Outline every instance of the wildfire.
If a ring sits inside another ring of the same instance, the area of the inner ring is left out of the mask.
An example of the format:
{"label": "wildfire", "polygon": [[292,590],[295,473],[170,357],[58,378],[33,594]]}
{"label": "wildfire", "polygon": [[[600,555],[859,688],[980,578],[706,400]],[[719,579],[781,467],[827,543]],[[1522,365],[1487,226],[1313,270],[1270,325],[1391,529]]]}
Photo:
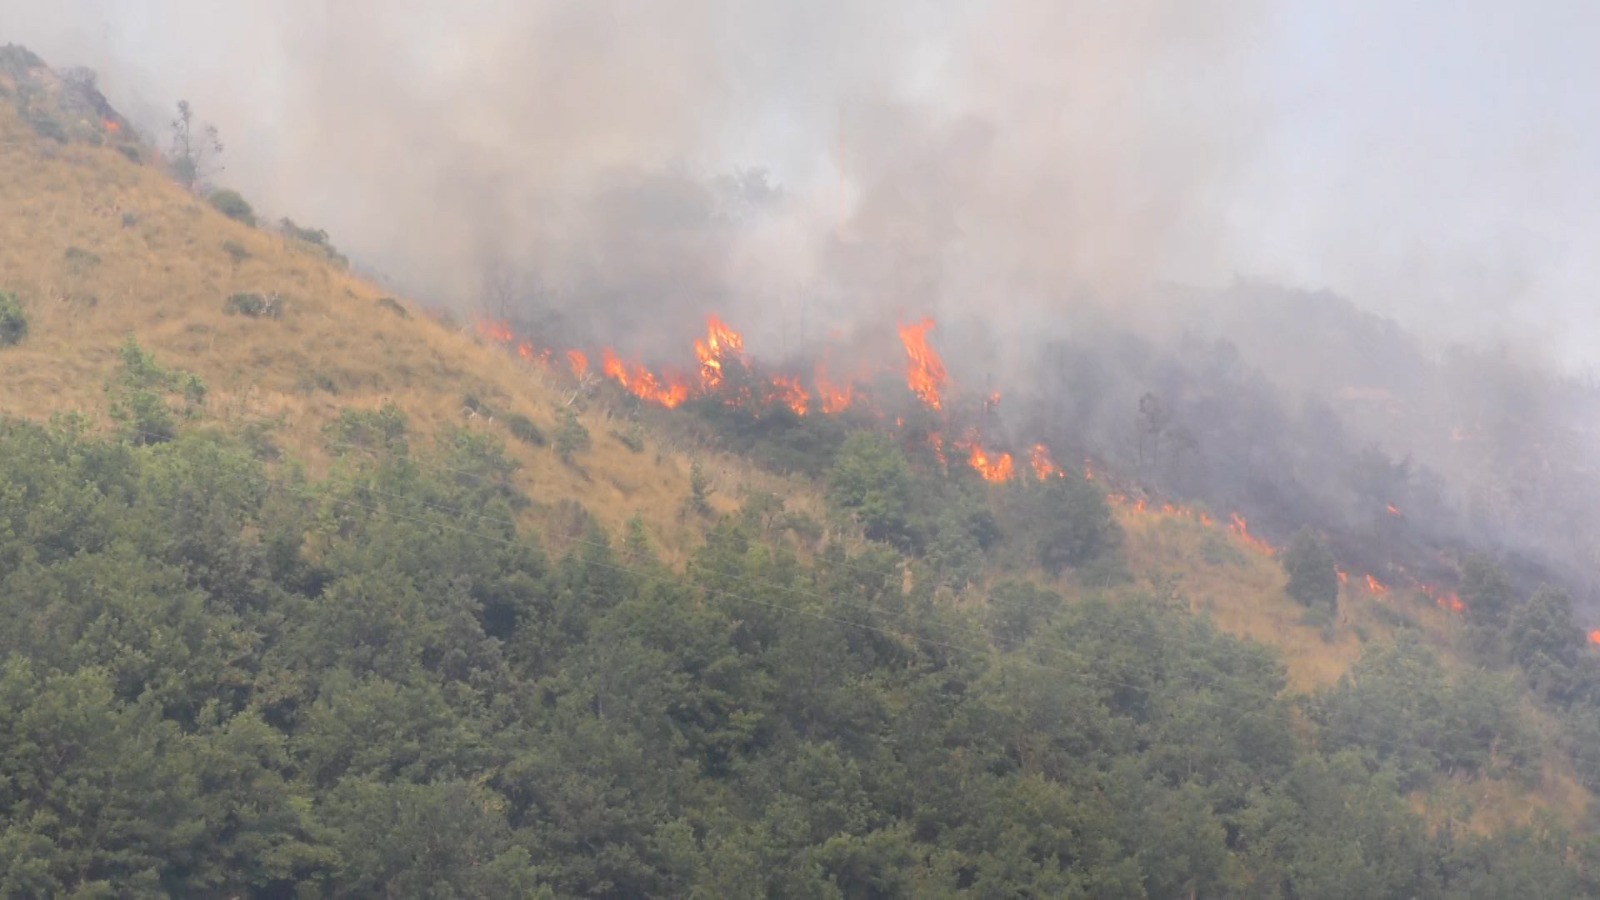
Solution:
{"label": "wildfire", "polygon": [[508,323],[485,320],[478,323],[477,328],[479,332],[485,339],[504,344],[512,343],[515,339],[515,335]]}
{"label": "wildfire", "polygon": [[1400,517],[1402,514],[1400,510],[1392,503],[1386,505],[1386,510],[1389,515],[1395,517]]}
{"label": "wildfire", "polygon": [[1012,457],[1008,452],[992,455],[980,445],[972,444],[968,459],[969,465],[990,483],[1005,483],[1014,476],[1014,465]]}
{"label": "wildfire", "polygon": [[1596,629],[1588,632],[1588,639],[1591,644],[1600,645],[1600,629]]}
{"label": "wildfire", "polygon": [[798,416],[805,416],[809,407],[810,397],[796,378],[784,376],[774,376],[771,380],[772,390],[767,397],[768,402],[780,402],[787,407]]}
{"label": "wildfire", "polygon": [[944,451],[944,442],[942,436],[938,431],[929,433],[929,440],[934,452],[936,458],[942,468],[948,468],[948,463],[946,455]]}
{"label": "wildfire", "polygon": [[581,380],[588,371],[589,363],[587,356],[580,350],[574,349],[570,349],[565,353],[571,369],[576,377]]}
{"label": "wildfire", "polygon": [[689,393],[688,386],[677,379],[668,378],[664,381],[641,364],[634,364],[631,368],[622,362],[608,347],[602,353],[602,365],[604,374],[616,382],[631,394],[649,402],[653,402],[670,409],[678,406],[688,399]]}
{"label": "wildfire", "polygon": [[941,358],[927,344],[927,334],[936,324],[931,318],[925,318],[917,324],[899,326],[899,333],[908,358],[907,381],[909,389],[925,404],[935,410],[943,410],[943,403],[941,393],[947,381],[947,374]]}
{"label": "wildfire", "polygon": [[102,124],[105,131],[109,134],[118,134],[121,130],[121,124],[110,119],[103,119]]}
{"label": "wildfire", "polygon": [[850,407],[853,401],[854,386],[850,384],[839,386],[829,380],[824,366],[819,363],[815,371],[814,377],[820,410],[825,414],[833,414],[841,412]]}
{"label": "wildfire", "polygon": [[1231,524],[1229,529],[1242,541],[1269,556],[1274,555],[1275,551],[1271,544],[1260,538],[1249,533],[1247,519],[1238,513],[1234,511],[1231,515]]}
{"label": "wildfire", "polygon": [[1054,464],[1050,457],[1048,449],[1043,443],[1033,445],[1030,455],[1030,464],[1036,476],[1041,482],[1053,476],[1059,477],[1063,475],[1062,470]]}
{"label": "wildfire", "polygon": [[1348,581],[1348,572],[1341,569],[1336,569],[1336,574],[1340,585],[1343,586],[1347,585]]}
{"label": "wildfire", "polygon": [[702,387],[708,392],[713,391],[722,384],[725,374],[724,362],[729,358],[738,359],[742,357],[743,345],[743,336],[725,324],[715,314],[707,318],[707,338],[703,341],[697,339],[693,345],[700,365]]}
{"label": "wildfire", "polygon": [[1375,596],[1381,597],[1387,595],[1389,591],[1388,587],[1379,581],[1371,574],[1367,574],[1365,577],[1366,584],[1369,592]]}

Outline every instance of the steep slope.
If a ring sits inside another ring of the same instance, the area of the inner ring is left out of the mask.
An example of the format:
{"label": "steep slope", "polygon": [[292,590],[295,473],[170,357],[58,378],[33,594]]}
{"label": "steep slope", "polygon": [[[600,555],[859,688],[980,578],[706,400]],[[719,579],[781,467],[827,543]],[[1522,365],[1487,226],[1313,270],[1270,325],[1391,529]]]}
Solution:
{"label": "steep slope", "polygon": [[[104,387],[116,366],[118,348],[131,336],[158,358],[200,374],[210,387],[206,413],[222,420],[275,423],[274,439],[289,456],[319,465],[327,460],[323,431],[345,409],[371,409],[392,401],[411,418],[413,429],[427,436],[450,424],[502,429],[507,414],[521,414],[552,434],[568,398],[533,368],[476,339],[469,331],[386,298],[384,291],[331,262],[319,247],[234,221],[179,187],[154,166],[132,161],[111,146],[58,142],[39,134],[9,105],[0,105],[0,288],[18,295],[31,321],[28,340],[0,355],[0,412],[41,419],[61,410],[104,411]],[[555,451],[507,439],[524,485],[535,485],[546,507],[577,500],[613,530],[639,514],[669,551],[680,552],[694,537],[677,516],[690,492],[690,461],[654,439],[642,452],[629,451],[612,433],[621,425],[602,409],[579,413],[595,439],[579,471],[562,463]],[[698,454],[705,462],[715,504],[731,504],[744,487],[773,481],[739,462]],[[275,319],[226,314],[225,300],[239,292],[282,296],[282,316]],[[468,397],[491,412],[473,417]],[[806,503],[804,492],[788,488],[793,503]]]}
{"label": "steep slope", "polygon": [[[0,289],[20,296],[32,325],[27,341],[0,353],[0,413],[38,419],[70,409],[105,417],[105,386],[119,366],[118,350],[130,336],[162,361],[200,374],[210,386],[205,415],[228,423],[266,423],[285,454],[323,472],[331,460],[326,430],[348,409],[371,410],[391,401],[408,415],[417,434],[432,436],[456,425],[494,431],[522,467],[516,478],[544,512],[580,502],[615,534],[635,515],[644,520],[667,562],[679,565],[702,539],[703,526],[680,515],[691,492],[691,454],[710,473],[713,506],[726,513],[754,491],[778,492],[789,506],[825,518],[813,485],[771,476],[738,459],[717,457],[698,446],[688,453],[662,432],[643,432],[644,450],[629,449],[622,418],[601,394],[573,407],[594,437],[594,446],[571,465],[551,446],[530,446],[505,431],[508,415],[521,415],[553,435],[572,396],[563,380],[478,339],[473,332],[428,315],[336,265],[318,246],[236,221],[174,184],[161,170],[107,133],[110,120],[59,141],[9,104],[0,104]],[[1364,643],[1389,640],[1398,628],[1394,607],[1356,590],[1343,594],[1343,617],[1326,630],[1306,622],[1304,610],[1284,596],[1282,568],[1219,529],[1125,508],[1117,514],[1128,536],[1126,555],[1138,582],[1167,583],[1224,630],[1281,649],[1293,689],[1306,690],[1333,684],[1358,660]],[[1530,787],[1501,781],[1449,786],[1439,798],[1416,797],[1419,807],[1449,807],[1453,796],[1476,798],[1471,819],[1482,827],[1527,820],[1537,810],[1553,810],[1569,823],[1580,820],[1588,799],[1551,753],[1542,780]],[[1448,661],[1455,659],[1455,620],[1407,597],[1404,615]],[[237,293],[281,296],[283,312],[277,319],[227,313],[226,301]],[[1068,579],[1055,585],[1082,597],[1090,594]]]}

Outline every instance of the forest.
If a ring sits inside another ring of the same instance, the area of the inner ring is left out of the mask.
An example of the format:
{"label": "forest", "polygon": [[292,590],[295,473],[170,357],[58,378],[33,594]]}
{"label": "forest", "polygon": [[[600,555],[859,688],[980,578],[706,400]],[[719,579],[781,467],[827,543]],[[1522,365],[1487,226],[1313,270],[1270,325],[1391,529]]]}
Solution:
{"label": "forest", "polygon": [[[1465,584],[1481,666],[1457,671],[1413,638],[1373,645],[1337,686],[1296,693],[1272,649],[1224,634],[1183,600],[1179,586],[1129,573],[1102,488],[1075,475],[997,495],[930,474],[883,437],[857,430],[824,450],[829,515],[859,524],[858,539],[786,512],[781,497],[757,496],[726,516],[687,496],[683,515],[704,518],[705,542],[684,567],[663,563],[642,524],[609,534],[578,504],[564,503],[525,525],[541,501],[512,487],[513,462],[494,431],[462,427],[425,441],[398,410],[349,411],[326,435],[335,466],[314,478],[263,430],[211,421],[197,410],[206,385],[129,344],[110,392],[116,428],[108,433],[77,417],[0,423],[0,892],[8,896],[180,896],[1185,897],[1575,896],[1600,894],[1600,842],[1547,820],[1486,835],[1425,819],[1406,794],[1450,778],[1532,779],[1546,745],[1522,684],[1550,710],[1600,735],[1596,671],[1564,594],[1546,589],[1524,603],[1493,563],[1474,561]],[[956,604],[942,587],[956,577],[987,585],[985,604]],[[1069,604],[1035,568],[1089,585]],[[564,453],[581,466],[585,442],[572,437]]]}

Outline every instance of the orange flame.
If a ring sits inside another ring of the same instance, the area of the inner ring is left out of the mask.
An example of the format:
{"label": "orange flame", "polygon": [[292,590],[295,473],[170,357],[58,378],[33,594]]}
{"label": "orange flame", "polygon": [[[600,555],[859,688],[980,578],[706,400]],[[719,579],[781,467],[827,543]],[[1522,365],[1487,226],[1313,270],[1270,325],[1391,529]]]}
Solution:
{"label": "orange flame", "polygon": [[997,456],[993,456],[981,446],[975,444],[971,447],[968,461],[969,465],[990,483],[1003,483],[1012,479],[1014,472],[1014,464],[1010,453],[1002,453]]}
{"label": "orange flame", "polygon": [[1061,469],[1054,464],[1050,457],[1048,449],[1044,444],[1038,443],[1033,446],[1030,456],[1031,466],[1036,476],[1041,482],[1053,476],[1059,477],[1063,475]]}
{"label": "orange flame", "polygon": [[1348,572],[1340,569],[1336,569],[1337,578],[1340,585],[1343,586],[1348,583]]}
{"label": "orange flame", "polygon": [[509,323],[484,320],[477,323],[477,329],[484,338],[499,343],[507,344],[513,342],[515,337]]}
{"label": "orange flame", "polygon": [[809,408],[810,398],[797,378],[785,376],[774,376],[771,380],[772,389],[766,398],[769,402],[777,401],[782,403],[798,416],[805,416]]}
{"label": "orange flame", "polygon": [[738,359],[742,357],[743,345],[742,335],[732,329],[713,314],[707,317],[707,338],[703,341],[697,339],[694,344],[695,353],[700,362],[702,387],[709,392],[721,386],[725,376],[724,361],[729,358]]}
{"label": "orange flame", "polygon": [[1275,551],[1269,542],[1250,534],[1247,521],[1243,516],[1235,512],[1230,515],[1232,523],[1229,530],[1247,544],[1270,556],[1274,555]]}
{"label": "orange flame", "polygon": [[1591,644],[1600,645],[1600,629],[1596,629],[1588,632],[1588,639]]}
{"label": "orange flame", "polygon": [[519,344],[517,348],[518,355],[524,360],[528,362],[532,362],[536,361],[536,355],[535,350],[531,342],[524,341]]}
{"label": "orange flame", "polygon": [[1369,592],[1375,596],[1383,596],[1387,595],[1389,591],[1388,587],[1383,584],[1370,574],[1366,574],[1365,579]]}
{"label": "orange flame", "polygon": [[948,468],[948,463],[944,449],[944,442],[942,436],[939,432],[935,431],[929,434],[929,439],[934,451],[935,456],[942,468]]}
{"label": "orange flame", "polygon": [[110,119],[103,119],[102,124],[105,131],[110,134],[115,134],[119,133],[121,129],[121,124]]}
{"label": "orange flame", "polygon": [[566,352],[567,358],[572,371],[577,378],[582,379],[585,375],[588,369],[589,363],[587,356],[580,350],[576,349],[571,349]]}
{"label": "orange flame", "polygon": [[1389,515],[1395,517],[1400,517],[1402,514],[1400,510],[1393,504],[1387,504],[1386,510]]}
{"label": "orange flame", "polygon": [[849,384],[842,386],[836,385],[829,380],[824,366],[819,363],[816,368],[814,378],[818,395],[819,407],[824,414],[833,414],[841,412],[850,407],[853,401],[854,386]]}
{"label": "orange flame", "polygon": [[688,386],[677,379],[668,379],[664,382],[642,364],[634,364],[631,369],[615,356],[614,352],[607,348],[602,351],[602,365],[605,375],[615,381],[631,394],[644,400],[656,403],[670,409],[681,405],[689,396]]}
{"label": "orange flame", "polygon": [[899,333],[908,357],[907,381],[909,389],[925,404],[935,410],[943,410],[941,393],[947,381],[947,374],[941,358],[927,343],[927,334],[936,324],[931,318],[925,318],[917,324],[899,326]]}

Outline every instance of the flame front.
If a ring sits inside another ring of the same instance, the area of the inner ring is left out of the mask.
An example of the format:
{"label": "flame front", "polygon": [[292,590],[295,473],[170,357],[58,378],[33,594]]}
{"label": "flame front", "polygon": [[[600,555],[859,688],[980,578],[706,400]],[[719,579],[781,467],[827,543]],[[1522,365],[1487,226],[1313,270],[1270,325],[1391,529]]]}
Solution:
{"label": "flame front", "polygon": [[810,397],[802,386],[797,378],[785,376],[774,376],[771,380],[772,390],[767,398],[769,402],[780,402],[787,407],[797,416],[804,416],[808,412]]}
{"label": "flame front", "polygon": [[700,363],[701,382],[704,390],[710,393],[722,385],[726,374],[724,362],[729,358],[738,359],[742,356],[743,346],[742,335],[725,324],[715,314],[707,317],[707,338],[703,341],[697,339],[694,344],[695,353]]}
{"label": "flame front", "polygon": [[969,465],[990,483],[1003,483],[1012,479],[1014,472],[1014,464],[1012,456],[1008,453],[992,454],[979,445],[973,444],[970,449],[968,460]]}
{"label": "flame front", "polygon": [[589,364],[588,357],[580,350],[572,349],[567,351],[566,355],[571,369],[574,375],[581,380],[587,372]]}
{"label": "flame front", "polygon": [[1369,592],[1375,596],[1383,597],[1387,595],[1389,591],[1388,587],[1383,584],[1370,574],[1366,574],[1365,579]]}
{"label": "flame front", "polygon": [[1054,464],[1050,457],[1048,449],[1043,443],[1033,445],[1030,455],[1030,464],[1036,476],[1040,481],[1044,481],[1053,476],[1059,477],[1064,474],[1059,467]]}
{"label": "flame front", "polygon": [[484,338],[502,344],[511,344],[515,339],[515,335],[509,323],[486,320],[478,322],[477,329]]}
{"label": "flame front", "polygon": [[1259,550],[1268,556],[1274,555],[1275,551],[1270,543],[1251,534],[1248,529],[1248,522],[1240,513],[1234,512],[1231,516],[1230,530],[1239,538],[1247,544]]}
{"label": "flame front", "polygon": [[833,383],[827,376],[825,367],[820,362],[816,368],[814,376],[820,410],[825,414],[835,414],[843,411],[851,406],[853,401],[854,386],[848,383],[841,387]]}
{"label": "flame front", "polygon": [[947,374],[941,358],[927,343],[927,334],[936,324],[931,318],[925,318],[915,325],[903,325],[899,327],[899,334],[908,357],[907,381],[909,389],[926,405],[935,410],[943,410],[942,391],[947,381]]}

